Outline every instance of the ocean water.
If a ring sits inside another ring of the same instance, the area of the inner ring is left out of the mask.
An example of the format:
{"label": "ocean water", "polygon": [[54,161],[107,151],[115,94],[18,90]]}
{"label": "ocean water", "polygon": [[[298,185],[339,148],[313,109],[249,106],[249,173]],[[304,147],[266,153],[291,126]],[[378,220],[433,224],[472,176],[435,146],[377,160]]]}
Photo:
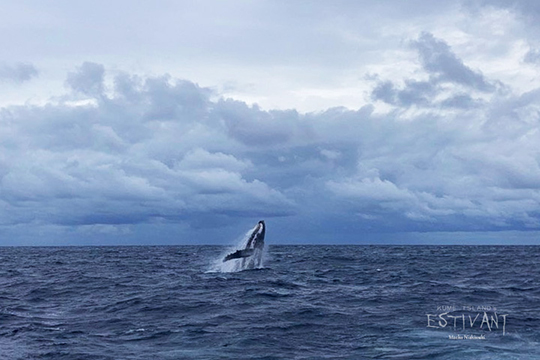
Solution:
{"label": "ocean water", "polygon": [[92,247],[38,248],[26,247],[0,248],[0,359],[540,359],[540,246],[269,246],[263,268],[221,273],[215,262],[225,251],[220,246],[165,246],[161,247]]}

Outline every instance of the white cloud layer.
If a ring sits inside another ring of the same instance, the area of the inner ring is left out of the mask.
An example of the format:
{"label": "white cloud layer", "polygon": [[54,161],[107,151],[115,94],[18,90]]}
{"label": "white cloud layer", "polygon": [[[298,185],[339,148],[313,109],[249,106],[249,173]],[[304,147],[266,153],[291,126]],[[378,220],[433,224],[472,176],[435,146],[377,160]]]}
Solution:
{"label": "white cloud layer", "polygon": [[[401,2],[313,2],[311,7],[275,2],[243,3],[237,6],[262,18],[240,21],[235,9],[224,7],[222,17],[210,14],[204,21],[219,20],[214,27],[190,40],[183,34],[162,38],[169,46],[173,38],[195,55],[194,78],[166,74],[176,71],[142,72],[108,62],[104,56],[88,56],[63,70],[59,93],[34,101],[7,101],[0,110],[0,235],[8,243],[83,243],[225,242],[259,218],[269,219],[281,241],[362,241],[362,234],[412,233],[522,232],[534,238],[540,229],[540,131],[539,42],[523,29],[538,33],[539,8],[531,2],[477,1],[448,6],[415,0],[402,7]],[[54,73],[42,44],[42,60],[23,56],[0,63],[0,92],[16,85],[22,94],[38,91],[42,80]],[[213,86],[196,84],[202,72],[217,65],[215,58],[221,58],[223,70],[244,67],[254,82],[233,71],[231,80],[217,75]],[[503,14],[508,18],[500,39],[483,39],[486,35],[472,25],[472,16],[479,16],[488,25]],[[291,85],[291,89],[275,96],[260,89],[267,79],[270,92]],[[55,30],[45,15],[41,22],[30,26]],[[282,110],[308,98],[309,106]],[[342,97],[343,88],[358,90],[358,95]],[[64,55],[70,64],[81,56]],[[193,30],[197,25],[185,22],[181,27]],[[52,7],[49,13],[74,10]],[[156,57],[165,50],[155,43]],[[69,29],[73,17],[60,24]],[[190,11],[200,15],[200,9],[193,4]],[[258,98],[266,107],[251,103]],[[104,50],[113,44],[104,39]],[[475,50],[483,40],[486,48]],[[251,36],[253,29],[263,40]],[[197,38],[203,44],[197,53]],[[219,56],[208,56],[209,48]],[[281,33],[281,41],[271,39]]]}

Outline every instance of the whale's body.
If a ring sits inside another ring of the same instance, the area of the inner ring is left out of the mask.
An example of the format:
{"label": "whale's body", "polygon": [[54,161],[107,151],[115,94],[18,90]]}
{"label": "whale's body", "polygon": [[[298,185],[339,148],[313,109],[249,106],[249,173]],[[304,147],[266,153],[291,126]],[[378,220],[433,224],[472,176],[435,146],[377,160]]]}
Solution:
{"label": "whale's body", "polygon": [[263,220],[261,220],[254,229],[251,234],[244,248],[243,249],[239,249],[227,255],[222,261],[225,262],[235,259],[242,259],[242,268],[251,267],[260,266],[262,263],[262,258],[264,246],[265,230],[265,224]]}

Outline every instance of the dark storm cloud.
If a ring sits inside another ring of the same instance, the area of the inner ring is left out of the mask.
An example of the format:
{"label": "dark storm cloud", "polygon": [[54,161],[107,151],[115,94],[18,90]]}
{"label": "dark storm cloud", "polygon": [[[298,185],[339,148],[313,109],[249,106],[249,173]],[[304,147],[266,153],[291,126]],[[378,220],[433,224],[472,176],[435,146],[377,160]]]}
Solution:
{"label": "dark storm cloud", "polygon": [[412,105],[423,106],[427,106],[431,103],[432,99],[437,93],[437,86],[436,82],[425,81],[405,80],[405,84],[402,88],[398,88],[390,81],[381,82],[372,90],[372,98],[375,100],[381,100],[389,104],[401,106],[408,106]]}
{"label": "dark storm cloud", "polygon": [[485,78],[480,72],[472,70],[464,64],[462,60],[456,56],[445,41],[435,38],[431,33],[422,33],[418,39],[411,42],[411,47],[417,51],[422,69],[428,76],[427,80],[404,79],[403,85],[398,85],[389,80],[379,80],[371,93],[371,99],[379,100],[395,106],[404,107],[414,106],[425,107],[460,108],[465,109],[477,106],[479,101],[463,91],[476,91],[482,93],[491,93],[502,87],[501,83],[491,81]]}
{"label": "dark storm cloud", "polygon": [[397,97],[398,91],[394,85],[391,81],[385,81],[377,84],[377,86],[372,90],[371,97],[375,100],[380,100],[385,102],[389,104],[396,104]]}
{"label": "dark storm cloud", "polygon": [[434,76],[437,82],[443,82],[445,81],[466,86],[479,91],[490,92],[496,89],[494,85],[488,82],[480,72],[474,71],[468,67],[453,53],[448,45],[443,41],[435,38],[432,34],[423,32],[417,40],[412,42],[412,46],[417,49],[424,69],[430,74]]}
{"label": "dark storm cloud", "polygon": [[17,83],[22,83],[30,80],[35,77],[37,77],[39,73],[37,69],[31,64],[23,63],[17,63],[12,65],[4,64],[0,64],[0,81],[7,81]]}
{"label": "dark storm cloud", "polygon": [[215,110],[217,116],[208,116],[215,105],[208,100],[211,92],[192,83],[163,77],[139,79],[121,75],[114,80],[116,93],[111,97],[104,95],[104,67],[98,64],[85,63],[76,72],[68,74],[68,81],[77,99],[82,94],[88,96],[86,105],[72,105],[68,102],[49,106],[22,106],[5,108],[1,114],[2,125],[5,130],[2,134],[2,199],[8,206],[9,216],[2,217],[5,224],[30,223],[34,222],[64,225],[127,224],[150,222],[160,218],[169,221],[186,221],[197,214],[210,212],[235,217],[249,213],[253,216],[282,216],[294,213],[294,204],[278,191],[271,188],[258,177],[247,181],[242,175],[246,168],[255,166],[247,159],[238,158],[230,153],[236,142],[227,135],[219,110]]}
{"label": "dark storm cloud", "polygon": [[295,111],[263,111],[257,106],[249,106],[243,102],[228,99],[219,101],[214,107],[214,111],[212,115],[224,122],[229,133],[232,137],[247,145],[256,146],[267,146],[283,144],[288,142],[292,138],[300,136],[299,114]]}
{"label": "dark storm cloud", "polygon": [[[442,62],[437,54],[426,63],[421,54],[420,65],[437,81],[406,79],[401,87],[383,79],[376,83],[371,95],[394,106],[388,113],[376,112],[372,104],[356,110],[335,107],[319,113],[302,114],[295,111],[267,111],[237,100],[219,98],[216,93],[191,82],[167,76],[145,77],[122,73],[108,78],[104,66],[87,62],[67,76],[71,91],[59,102],[41,106],[29,105],[4,107],[0,113],[0,194],[2,231],[13,235],[21,225],[54,233],[55,229],[73,229],[72,234],[126,234],[135,226],[147,232],[174,224],[182,229],[205,229],[215,235],[222,227],[204,225],[215,220],[219,224],[238,224],[248,219],[269,218],[281,224],[281,228],[315,236],[332,232],[467,231],[534,230],[539,228],[540,183],[538,113],[539,89],[521,95],[495,92],[484,101],[475,101],[471,94],[491,82],[465,66],[443,42],[424,34],[418,41],[432,50],[421,49],[420,53],[444,54]],[[441,83],[454,82],[461,86],[442,97]],[[408,113],[412,103],[424,111]],[[471,83],[461,79],[462,74],[472,74]],[[460,77],[448,69],[461,69]]]}

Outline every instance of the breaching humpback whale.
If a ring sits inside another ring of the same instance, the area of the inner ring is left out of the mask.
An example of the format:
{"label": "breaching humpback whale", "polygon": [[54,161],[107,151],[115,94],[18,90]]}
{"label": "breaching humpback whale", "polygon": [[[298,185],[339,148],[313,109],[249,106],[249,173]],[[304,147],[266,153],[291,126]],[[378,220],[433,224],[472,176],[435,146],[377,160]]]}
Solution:
{"label": "breaching humpback whale", "polygon": [[244,249],[240,249],[234,252],[227,255],[222,261],[225,262],[234,259],[238,259],[243,258],[243,262],[247,257],[254,257],[254,261],[261,265],[261,259],[264,246],[265,230],[265,224],[263,220],[261,220],[254,229],[249,238]]}

